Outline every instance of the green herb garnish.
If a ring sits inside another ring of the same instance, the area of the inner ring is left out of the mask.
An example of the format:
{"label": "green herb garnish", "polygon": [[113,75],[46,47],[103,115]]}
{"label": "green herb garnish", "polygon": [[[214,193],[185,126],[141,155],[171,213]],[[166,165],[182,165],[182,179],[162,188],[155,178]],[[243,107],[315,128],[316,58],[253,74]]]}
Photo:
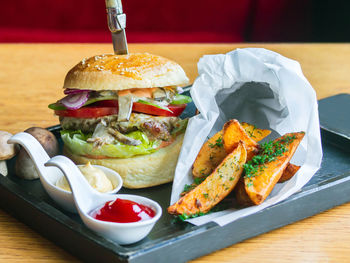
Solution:
{"label": "green herb garnish", "polygon": [[183,195],[192,190],[197,186],[202,183],[205,179],[205,176],[203,179],[203,177],[201,178],[195,178],[193,183],[189,185],[187,184],[185,184],[183,192],[180,194]]}
{"label": "green herb garnish", "polygon": [[211,143],[209,143],[209,147],[213,148],[216,147],[223,147],[223,140],[221,135],[215,142],[215,144]]}
{"label": "green herb garnish", "polygon": [[182,222],[188,219],[194,218],[205,215],[215,212],[218,212],[226,209],[230,207],[232,203],[232,200],[226,199],[227,200],[223,200],[214,207],[209,211],[205,213],[204,212],[200,212],[193,214],[188,214],[184,213],[175,217],[175,222],[178,221]]}
{"label": "green herb garnish", "polygon": [[259,154],[253,157],[252,160],[248,161],[244,166],[245,178],[250,178],[256,176],[257,172],[262,171],[266,167],[262,164],[265,164],[274,161],[277,157],[281,156],[287,151],[287,147],[286,146],[290,144],[296,137],[294,136],[286,136],[286,137],[276,141],[270,141],[265,143],[261,145],[260,149]]}

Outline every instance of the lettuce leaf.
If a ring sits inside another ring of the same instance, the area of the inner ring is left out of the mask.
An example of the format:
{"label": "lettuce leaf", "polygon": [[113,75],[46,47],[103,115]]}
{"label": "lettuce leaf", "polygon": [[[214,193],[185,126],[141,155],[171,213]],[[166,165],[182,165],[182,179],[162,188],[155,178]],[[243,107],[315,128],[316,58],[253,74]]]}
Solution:
{"label": "lettuce leaf", "polygon": [[157,108],[162,109],[167,111],[172,112],[168,107],[162,106],[155,103],[153,103],[149,101],[141,100],[136,101],[143,104],[144,104],[153,106]]}
{"label": "lettuce leaf", "polygon": [[180,94],[176,94],[176,95],[173,100],[170,104],[187,104],[191,102],[192,102],[192,101],[191,97],[184,95]]}
{"label": "lettuce leaf", "polygon": [[83,134],[80,130],[76,131],[62,130],[61,135],[63,141],[66,147],[73,153],[79,155],[88,155],[105,156],[113,158],[127,158],[132,157],[138,155],[143,155],[148,154],[154,152],[158,148],[162,141],[150,141],[144,133],[140,131],[135,131],[125,135],[127,136],[141,141],[142,143],[137,146],[132,146],[121,143],[116,141],[112,144],[107,144],[102,146],[98,148],[94,148],[92,143],[88,143],[86,140],[92,136],[92,134]]}

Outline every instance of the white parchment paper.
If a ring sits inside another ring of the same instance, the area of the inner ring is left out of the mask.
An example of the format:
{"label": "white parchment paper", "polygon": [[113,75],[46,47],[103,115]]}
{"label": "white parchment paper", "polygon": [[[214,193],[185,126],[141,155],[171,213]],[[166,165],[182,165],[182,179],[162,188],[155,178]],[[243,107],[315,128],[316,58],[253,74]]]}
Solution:
{"label": "white parchment paper", "polygon": [[226,54],[212,55],[207,55],[201,58],[198,64],[199,77],[195,81],[191,89],[191,96],[200,114],[190,118],[176,170],[171,197],[171,204],[177,201],[186,184],[192,183],[191,167],[201,147],[206,140],[222,128],[224,123],[230,119],[236,119],[250,123],[260,128],[267,128],[272,130],[269,141],[286,133],[302,131],[306,132],[305,136],[298,148],[291,161],[293,164],[302,165],[297,174],[290,180],[283,184],[277,184],[273,191],[263,204],[242,209],[230,209],[187,220],[196,225],[200,225],[213,221],[222,226],[233,221],[261,210],[285,199],[297,191],[308,182],[320,167],[322,155],[317,99],[315,92],[303,74],[299,63],[269,50],[258,48],[236,49]]}

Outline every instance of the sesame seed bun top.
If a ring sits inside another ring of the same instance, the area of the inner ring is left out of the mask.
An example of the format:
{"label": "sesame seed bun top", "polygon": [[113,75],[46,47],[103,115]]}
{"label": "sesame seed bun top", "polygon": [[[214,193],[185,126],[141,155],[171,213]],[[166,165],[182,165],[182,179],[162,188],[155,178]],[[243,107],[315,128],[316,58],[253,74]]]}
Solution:
{"label": "sesame seed bun top", "polygon": [[189,80],[180,65],[173,61],[163,57],[146,53],[133,53],[135,54],[119,55],[105,54],[84,59],[71,69],[66,76],[63,88],[75,89],[100,90],[122,90],[134,88],[146,88],[172,86],[179,86],[187,84]]}

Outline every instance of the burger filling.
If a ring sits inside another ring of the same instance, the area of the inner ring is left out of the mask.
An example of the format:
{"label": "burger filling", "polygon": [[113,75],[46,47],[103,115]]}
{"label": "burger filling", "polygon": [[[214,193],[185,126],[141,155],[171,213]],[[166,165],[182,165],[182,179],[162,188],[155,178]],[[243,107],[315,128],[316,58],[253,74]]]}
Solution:
{"label": "burger filling", "polygon": [[178,116],[182,113],[186,106],[191,100],[188,96],[178,94],[174,87],[165,87],[167,88],[135,89],[119,91],[107,91],[65,90],[67,96],[55,103],[48,105],[59,116],[62,129],[61,134],[62,139],[66,146],[72,153],[93,158],[124,158],[151,153],[164,146],[173,142],[177,135],[184,132],[187,125],[187,119],[182,120]]}

